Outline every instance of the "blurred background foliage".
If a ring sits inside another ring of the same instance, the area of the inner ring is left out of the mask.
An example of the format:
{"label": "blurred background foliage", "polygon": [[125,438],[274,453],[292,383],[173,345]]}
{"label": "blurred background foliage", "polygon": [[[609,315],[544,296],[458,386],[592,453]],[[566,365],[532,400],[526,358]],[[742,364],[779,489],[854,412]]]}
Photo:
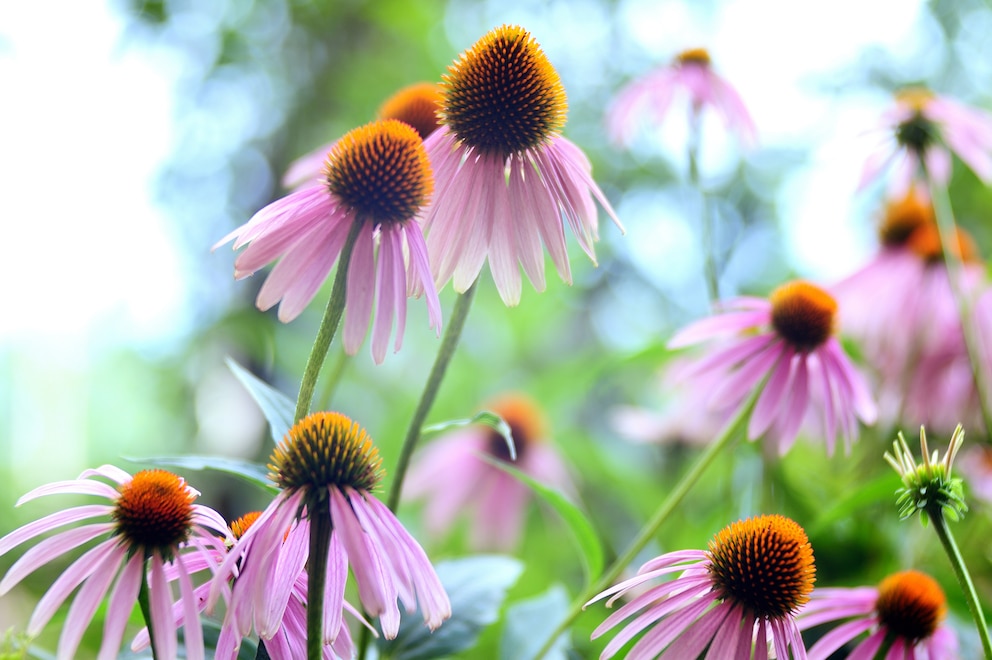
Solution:
{"label": "blurred background foliage", "polygon": [[[252,305],[263,276],[232,282],[233,255],[226,246],[211,255],[207,248],[283,192],[278,180],[292,159],[372,119],[379,105],[396,90],[413,82],[438,80],[451,60],[496,24],[516,22],[532,31],[561,73],[570,100],[566,135],[590,155],[596,177],[627,227],[625,238],[606,220],[593,267],[573,243],[574,286],[568,288],[550,271],[545,294],[526,287],[519,307],[505,309],[484,270],[481,291],[429,423],[472,415],[486,399],[505,391],[523,391],[542,403],[554,438],[580,485],[581,505],[597,527],[609,557],[623,548],[698,451],[687,444],[645,445],[628,442],[610,424],[616,405],[663,406],[657,371],[670,358],[664,344],[675,328],[707,311],[696,225],[696,197],[685,182],[683,154],[650,137],[626,151],[609,144],[603,126],[604,108],[619,86],[686,47],[710,43],[657,43],[651,51],[633,31],[641,20],[681,19],[704,28],[715,25],[733,2],[664,2],[661,14],[644,1],[335,0],[322,2],[295,0],[117,0],[111,7],[126,21],[119,48],[144,52],[174,73],[174,142],[157,178],[155,197],[170,218],[169,235],[181,254],[188,317],[172,336],[158,343],[98,341],[83,354],[63,355],[58,348],[11,340],[0,349],[0,476],[0,534],[67,502],[44,501],[13,509],[15,499],[39,483],[73,477],[85,467],[110,462],[135,470],[121,458],[195,453],[265,461],[272,447],[263,418],[223,361],[231,358],[293,398],[330,287],[295,322],[284,326]],[[893,570],[914,565],[934,574],[948,593],[955,622],[967,619],[949,567],[930,531],[897,519],[892,495],[899,481],[881,458],[895,430],[867,431],[850,455],[825,459],[822,446],[802,442],[782,460],[746,442],[714,466],[645,555],[703,545],[719,529],[741,517],[775,511],[794,517],[811,533],[820,585],[872,584]],[[804,262],[793,231],[797,171],[816,177],[821,136],[777,137],[747,155],[718,140],[721,125],[705,125],[716,143],[704,175],[719,216],[723,293],[765,293],[791,275],[837,277]],[[911,34],[918,43],[900,52],[869,42],[856,56],[804,80],[831,107],[919,82],[982,107],[991,107],[992,13],[981,0],[942,1],[919,6]],[[422,305],[412,305],[403,350],[376,368],[366,348],[347,361],[333,345],[329,361],[343,370],[329,405],[359,420],[377,441],[388,474],[439,343],[428,327]],[[512,603],[562,583],[573,596],[582,586],[581,566],[573,547],[560,542],[564,528],[547,509],[535,505],[519,555],[527,567],[508,598]],[[986,255],[992,248],[992,193],[958,165],[951,192],[959,221],[975,234]],[[843,242],[812,249],[869,254],[881,190],[854,199],[853,188],[835,184],[832,195],[850,197],[851,218],[835,218]],[[260,493],[222,474],[187,474],[207,502],[230,519],[266,504]],[[956,528],[986,603],[992,602],[988,510],[974,502],[973,512]],[[0,628],[24,626],[30,608],[59,570],[52,564],[0,601]],[[436,559],[468,554],[463,533],[433,540],[421,536],[416,506],[406,506],[400,515]],[[593,655],[588,633],[605,615],[597,606],[582,616],[573,636],[580,657]],[[499,622],[467,657],[495,657]],[[38,645],[53,649],[59,627],[51,625]],[[451,310],[451,287],[442,292],[442,307]],[[97,643],[100,629],[92,626],[87,641]],[[17,556],[0,557],[3,573]],[[155,245],[138,247],[155,260]],[[766,61],[770,76],[780,62]]]}

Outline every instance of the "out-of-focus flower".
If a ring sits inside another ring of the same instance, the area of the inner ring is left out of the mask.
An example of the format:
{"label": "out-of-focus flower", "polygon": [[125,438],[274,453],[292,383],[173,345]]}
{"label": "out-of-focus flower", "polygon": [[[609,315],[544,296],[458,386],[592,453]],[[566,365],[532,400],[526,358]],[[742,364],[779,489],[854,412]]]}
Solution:
{"label": "out-of-focus flower", "polygon": [[[800,629],[805,630],[822,624],[847,620],[822,636],[808,651],[808,660],[825,660],[841,647],[868,632],[867,637],[855,646],[847,657],[854,658],[881,658],[888,660],[916,659],[947,660],[957,657],[957,640],[951,628],[945,625],[946,599],[938,583],[926,574],[913,569],[888,576],[876,587],[816,589],[797,617]],[[877,654],[887,639],[891,639],[891,645],[883,657]]]}
{"label": "out-of-focus flower", "polygon": [[[689,550],[668,553],[643,564],[637,576],[602,592],[585,606],[609,596],[607,607],[637,589],[639,593],[613,613],[592,633],[594,639],[634,616],[607,645],[600,658],[611,658],[642,631],[648,630],[624,656],[629,660],[664,658],[751,659],[753,645],[757,645],[755,657],[767,658],[770,644],[777,658],[805,658],[805,648],[794,617],[798,609],[807,602],[815,580],[814,557],[806,533],[796,522],[779,515],[765,515],[737,522],[723,529],[709,544],[707,551]],[[677,578],[640,591],[641,586],[672,573],[681,573]]]}
{"label": "out-of-focus flower", "polygon": [[737,90],[726,80],[714,72],[709,54],[705,49],[695,48],[680,53],[671,64],[657,69],[623,88],[611,105],[607,115],[608,129],[612,139],[619,143],[630,143],[641,123],[649,122],[658,126],[665,120],[677,95],[684,94],[688,97],[691,113],[696,116],[708,107],[720,116],[727,128],[748,145],[755,144],[757,133],[755,124]]}
{"label": "out-of-focus flower", "polygon": [[309,557],[311,568],[315,561],[327,561],[327,576],[324,606],[324,640],[332,646],[340,633],[348,568],[354,573],[362,606],[370,615],[379,617],[384,635],[392,639],[398,632],[400,617],[397,599],[411,612],[419,605],[428,626],[435,630],[451,613],[449,600],[425,553],[385,505],[370,494],[380,479],[381,459],[366,432],[357,423],[338,413],[313,413],[293,426],[270,458],[271,477],[283,490],[233,547],[215,577],[210,601],[215,601],[234,572],[238,569],[225,622],[241,638],[254,630],[265,640],[277,634],[298,588],[298,577],[308,560],[311,517],[322,508],[329,515],[332,528],[327,557]]}
{"label": "out-of-focus flower", "polygon": [[[912,188],[905,198],[890,203],[881,229],[882,249],[873,260],[832,288],[843,310],[843,332],[860,343],[865,360],[878,374],[881,417],[885,423],[925,424],[949,433],[959,421],[976,426],[982,417],[960,319],[930,199]],[[973,239],[961,229],[952,245],[962,263],[957,287],[968,297],[974,300],[986,286],[983,268]],[[975,304],[973,322],[992,331],[992,317],[983,305]]]}
{"label": "out-of-focus flower", "polygon": [[[504,437],[490,427],[479,425],[455,431],[428,446],[415,461],[405,484],[406,495],[411,498],[426,497],[425,519],[428,529],[437,535],[446,531],[460,514],[471,518],[471,543],[477,549],[510,550],[517,545],[531,498],[530,488],[505,472],[485,461],[483,455],[503,461],[512,462]],[[570,493],[573,489],[562,460],[546,436],[544,419],[535,402],[521,395],[506,395],[484,407],[503,418],[511,430],[517,457],[514,466],[540,482]]]}
{"label": "out-of-focus flower", "polygon": [[924,166],[929,177],[936,183],[946,184],[950,178],[952,166],[951,151],[955,154],[986,183],[992,182],[992,114],[935,94],[925,88],[908,88],[897,93],[894,106],[882,115],[880,129],[886,133],[888,139],[866,159],[858,188],[863,188],[887,169],[892,168],[890,190],[895,197],[903,194],[914,182],[922,180]]}
{"label": "out-of-focus flower", "polygon": [[973,445],[963,452],[958,463],[959,471],[962,475],[972,495],[981,500],[988,506],[992,504],[992,447],[985,445]]}
{"label": "out-of-focus flower", "polygon": [[[405,87],[385,101],[376,114],[378,119],[396,119],[408,124],[416,130],[423,140],[438,127],[437,113],[441,97],[440,88],[436,83],[422,82]],[[320,183],[328,153],[333,150],[336,141],[321,146],[292,162],[283,177],[282,184],[287,190]]]}
{"label": "out-of-focus flower", "polygon": [[[809,416],[818,421],[829,454],[833,452],[838,430],[844,440],[846,449],[858,436],[858,420],[870,425],[875,421],[876,409],[863,378],[849,361],[835,335],[837,303],[825,290],[803,281],[794,281],[776,289],[768,300],[746,297],[731,300],[724,306],[725,312],[696,322],[678,333],[669,343],[670,348],[678,348],[713,339],[719,339],[708,356],[699,360],[687,377],[692,387],[706,386],[709,392],[707,404],[716,411],[737,410],[757,387],[763,387],[749,419],[748,438],[754,439],[767,433],[777,444],[782,455],[791,447],[805,418]],[[716,387],[710,387],[716,379],[720,381]]]}
{"label": "out-of-focus flower", "polygon": [[428,263],[425,243],[417,216],[430,197],[433,185],[430,165],[420,139],[413,128],[397,120],[381,120],[347,133],[328,155],[324,183],[295,192],[261,209],[249,222],[222,239],[214,248],[235,238],[234,249],[249,245],[235,260],[235,278],[240,279],[251,275],[268,263],[280,259],[259,291],[256,304],[263,311],[280,302],[278,318],[285,323],[299,315],[317,292],[339,256],[355,224],[359,231],[348,266],[343,345],[348,354],[356,353],[367,332],[374,302],[376,306],[371,340],[373,357],[377,364],[384,359],[395,317],[397,325],[394,350],[400,350],[405,325],[407,296],[426,294],[430,325],[439,331],[441,320],[440,305]]}
{"label": "out-of-focus flower", "polygon": [[[0,539],[0,556],[24,542],[69,523],[96,518],[110,519],[63,531],[38,543],[12,566],[0,584],[0,594],[5,593],[40,566],[99,537],[108,537],[87,551],[57,578],[33,612],[26,633],[36,636],[75,589],[80,587],[64,624],[57,649],[59,658],[74,658],[83,634],[110,589],[99,658],[116,658],[142,582],[147,580],[150,617],[154,632],[156,657],[173,658],[177,655],[177,623],[172,614],[172,594],[168,584],[167,568],[170,564],[178,581],[185,621],[184,634],[187,658],[204,658],[203,636],[190,575],[205,568],[200,556],[223,546],[227,524],[215,510],[192,502],[200,495],[179,476],[163,470],[142,470],[133,476],[113,466],[106,465],[82,473],[78,479],[53,483],[34,489],[18,500],[18,506],[43,495],[62,494],[94,495],[109,500],[109,504],[90,504],[51,514],[16,530]],[[116,488],[94,478],[105,478],[116,484]]]}
{"label": "out-of-focus flower", "polygon": [[506,305],[518,304],[521,293],[521,266],[538,292],[545,289],[543,241],[562,280],[572,283],[563,226],[568,224],[586,254],[595,261],[593,242],[598,239],[596,199],[617,225],[621,226],[611,206],[591,176],[591,164],[579,148],[559,134],[566,119],[567,101],[560,77],[530,33],[518,26],[502,26],[491,31],[456,61],[444,76],[441,127],[425,140],[438,186],[424,225],[431,266],[439,289],[453,278],[455,291],[464,292],[475,282],[487,257],[499,294]]}

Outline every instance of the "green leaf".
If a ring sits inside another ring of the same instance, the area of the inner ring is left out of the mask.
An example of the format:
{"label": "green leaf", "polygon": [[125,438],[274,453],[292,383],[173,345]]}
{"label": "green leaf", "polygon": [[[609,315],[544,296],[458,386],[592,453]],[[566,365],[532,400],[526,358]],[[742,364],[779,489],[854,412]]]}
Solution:
{"label": "green leaf", "polygon": [[268,468],[264,465],[238,459],[212,456],[180,456],[174,457],[125,458],[135,463],[178,468],[197,471],[210,470],[222,472],[233,475],[261,488],[273,495],[280,493],[280,488],[270,481],[268,477]]}
{"label": "green leaf", "polygon": [[424,427],[421,432],[421,439],[425,440],[452,429],[479,424],[484,425],[498,432],[506,441],[511,459],[516,460],[516,450],[510,426],[496,413],[484,410],[476,414],[472,418],[452,420]]}
{"label": "green leaf", "polygon": [[591,581],[601,573],[604,565],[604,554],[594,527],[579,508],[571,502],[559,491],[543,484],[505,462],[489,456],[479,455],[482,459],[513,476],[528,486],[559,514],[572,534],[582,558],[587,581]]}
{"label": "green leaf", "polygon": [[[533,660],[558,623],[566,616],[569,605],[568,595],[563,585],[555,584],[546,592],[536,597],[515,603],[508,609],[500,645],[500,660]],[[545,656],[545,660],[563,660],[568,657],[568,633],[562,633],[554,643]]]}
{"label": "green leaf", "polygon": [[270,426],[270,433],[275,443],[279,443],[293,425],[295,414],[295,402],[257,377],[253,374],[239,365],[232,358],[227,358],[226,363],[234,375],[239,380],[259,406]]}
{"label": "green leaf", "polygon": [[451,601],[452,616],[433,632],[427,628],[420,613],[408,615],[404,612],[398,635],[394,640],[386,640],[380,635],[377,641],[380,657],[398,660],[426,660],[443,657],[471,648],[484,628],[497,620],[508,589],[515,583],[523,570],[523,564],[518,560],[510,557],[494,555],[479,555],[466,558],[441,562],[436,565],[436,571]]}
{"label": "green leaf", "polygon": [[821,512],[813,524],[806,527],[807,533],[813,537],[826,532],[838,521],[851,519],[856,516],[858,512],[890,499],[894,491],[897,496],[896,503],[897,507],[902,507],[900,503],[907,495],[901,492],[899,477],[891,472],[852,489],[849,493]]}

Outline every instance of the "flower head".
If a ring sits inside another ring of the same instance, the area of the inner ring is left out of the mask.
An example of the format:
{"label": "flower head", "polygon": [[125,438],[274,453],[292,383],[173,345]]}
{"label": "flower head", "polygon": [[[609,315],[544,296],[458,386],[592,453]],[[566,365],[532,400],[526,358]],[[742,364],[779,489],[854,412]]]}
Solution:
{"label": "flower head", "polygon": [[859,187],[863,187],[876,178],[889,166],[894,166],[894,177],[891,183],[891,191],[898,196],[916,181],[923,179],[923,174],[937,183],[946,185],[951,173],[951,151],[955,154],[986,183],[992,182],[992,115],[945,97],[939,96],[925,88],[908,88],[897,93],[894,106],[884,114],[881,123],[888,136],[886,143],[869,157],[864,166]]}
{"label": "flower head", "polygon": [[[415,459],[404,488],[410,498],[427,498],[424,515],[427,528],[437,535],[450,528],[458,516],[468,516],[471,521],[471,543],[477,549],[511,550],[518,543],[531,499],[530,488],[482,458],[487,456],[506,462],[512,461],[503,436],[490,427],[478,425],[455,431],[431,444]],[[562,460],[548,439],[542,413],[536,402],[521,394],[503,395],[484,407],[498,414],[510,427],[516,451],[516,468],[547,485],[570,493],[572,485]]]}
{"label": "flower head", "polygon": [[671,64],[662,67],[623,88],[613,102],[608,112],[607,122],[611,137],[618,143],[630,143],[643,117],[659,126],[667,116],[676,97],[680,94],[688,96],[691,113],[698,115],[705,108],[710,108],[720,116],[727,128],[748,144],[755,143],[757,131],[754,122],[736,89],[726,80],[714,72],[708,51],[702,48],[694,48],[683,52],[676,56]]}
{"label": "flower head", "polygon": [[901,432],[893,443],[892,453],[886,452],[883,456],[901,477],[904,487],[897,491],[901,519],[906,519],[919,512],[924,523],[929,515],[941,514],[957,521],[968,509],[963,497],[962,479],[951,476],[953,461],[964,440],[964,432],[960,424],[952,434],[947,451],[942,460],[937,450],[930,454],[927,443],[925,429],[920,428],[920,442],[923,461],[918,465]]}
{"label": "flower head", "polygon": [[426,217],[427,244],[434,275],[439,288],[453,278],[456,291],[463,292],[475,282],[487,257],[501,298],[508,305],[518,304],[521,292],[520,266],[538,291],[545,288],[542,241],[563,280],[571,283],[562,219],[571,227],[584,251],[594,260],[593,243],[598,237],[595,198],[619,226],[619,220],[591,176],[591,165],[580,149],[559,134],[565,122],[567,103],[560,77],[530,33],[518,26],[503,26],[490,32],[452,64],[444,78],[440,117],[442,126],[424,141],[437,179],[437,193]]}
{"label": "flower head", "polygon": [[372,355],[378,364],[384,359],[395,316],[397,325],[394,350],[399,350],[405,325],[407,296],[425,293],[431,326],[440,331],[440,303],[430,274],[422,231],[416,217],[431,196],[433,181],[427,156],[416,130],[397,120],[380,120],[354,130],[338,141],[328,155],[322,184],[293,193],[263,208],[250,221],[221,240],[218,245],[235,238],[234,249],[248,245],[235,261],[235,278],[245,278],[275,259],[280,259],[261,288],[256,303],[264,311],[279,303],[279,320],[287,322],[299,315],[317,292],[343,248],[350,231],[356,224],[358,233],[347,269],[346,311],[342,343],[349,354],[356,353],[367,332],[374,302],[376,306],[372,334]]}
{"label": "flower head", "polygon": [[[164,470],[143,470],[132,476],[115,467],[108,465],[83,472],[77,480],[57,482],[40,487],[22,496],[17,505],[47,494],[84,494],[105,498],[110,504],[93,504],[71,508],[48,516],[20,528],[0,539],[0,556],[24,542],[72,522],[100,517],[108,519],[61,532],[38,543],[14,564],[0,583],[0,594],[7,592],[27,575],[57,557],[103,536],[104,540],[88,550],[59,576],[38,604],[28,624],[28,635],[36,636],[75,589],[80,587],[62,630],[58,648],[59,657],[73,657],[83,635],[104,597],[110,592],[99,658],[116,658],[143,579],[148,583],[151,622],[155,632],[155,650],[158,657],[176,657],[178,625],[172,615],[172,594],[168,585],[167,572],[178,578],[186,624],[184,633],[187,657],[204,658],[203,639],[190,575],[205,568],[199,558],[213,548],[223,548],[224,538],[215,536],[228,530],[225,521],[213,510],[193,502],[199,494],[180,477]],[[96,477],[115,482],[115,488]]]}
{"label": "flower head", "polygon": [[957,643],[952,630],[943,624],[946,613],[946,599],[938,583],[926,574],[913,569],[889,575],[876,587],[818,589],[813,592],[810,602],[801,609],[798,618],[799,627],[804,630],[824,623],[845,621],[821,637],[809,650],[808,660],[825,660],[841,647],[867,632],[868,636],[855,646],[849,657],[875,658],[886,640],[892,643],[883,658],[887,660],[922,657],[933,659],[954,657],[957,649]]}
{"label": "flower head", "polygon": [[604,649],[600,659],[611,658],[640,632],[650,628],[628,652],[626,658],[653,658],[663,654],[667,658],[710,658],[750,658],[753,643],[757,643],[758,657],[766,657],[769,639],[778,658],[803,657],[804,647],[794,615],[808,601],[815,579],[814,557],[806,533],[796,522],[779,515],[765,515],[737,522],[722,530],[709,544],[708,551],[688,550],[665,554],[644,564],[636,576],[617,585],[598,595],[586,605],[609,596],[607,606],[645,584],[672,573],[681,573],[674,579],[645,589],[607,618],[592,634],[595,639],[625,620],[637,614]]}
{"label": "flower head", "polygon": [[386,638],[396,637],[400,617],[397,600],[402,601],[409,613],[419,604],[429,628],[436,629],[451,613],[449,600],[424,552],[392,513],[370,493],[380,480],[380,458],[367,433],[356,423],[339,413],[314,413],[294,425],[273,453],[270,461],[271,479],[283,489],[233,547],[215,577],[211,600],[215,602],[229,576],[237,571],[225,624],[242,637],[254,630],[264,639],[271,639],[280,630],[308,558],[310,525],[314,515],[329,515],[332,527],[327,558],[309,558],[311,564],[318,559],[327,562],[327,587],[324,604],[326,640],[333,645],[340,631],[348,566],[354,572],[362,605],[369,614],[379,617]]}
{"label": "flower head", "polygon": [[[438,127],[437,113],[441,96],[439,86],[435,83],[422,82],[407,86],[398,91],[381,105],[377,113],[377,119],[396,119],[410,125],[423,140]],[[287,190],[320,183],[327,155],[333,148],[336,141],[323,145],[292,162],[283,176],[282,184]]]}
{"label": "flower head", "polygon": [[777,441],[780,453],[788,451],[807,415],[817,418],[826,441],[828,453],[832,453],[838,430],[844,439],[846,448],[858,436],[857,419],[869,425],[874,422],[876,410],[864,380],[847,359],[835,335],[837,323],[837,304],[833,297],[823,289],[804,281],[794,281],[777,288],[768,299],[740,298],[725,304],[726,313],[698,321],[673,337],[668,346],[675,348],[730,335],[707,357],[699,361],[688,377],[711,389],[707,398],[711,408],[718,410],[737,409],[756,388],[764,384],[749,421],[748,435],[752,440],[768,432]]}

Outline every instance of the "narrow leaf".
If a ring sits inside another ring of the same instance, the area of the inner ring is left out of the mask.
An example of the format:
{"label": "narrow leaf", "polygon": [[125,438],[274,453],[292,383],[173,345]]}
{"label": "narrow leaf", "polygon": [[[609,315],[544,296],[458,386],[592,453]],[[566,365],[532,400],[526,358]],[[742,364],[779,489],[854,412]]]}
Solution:
{"label": "narrow leaf", "polygon": [[234,375],[239,380],[259,406],[270,426],[270,433],[275,443],[279,443],[293,425],[295,413],[295,402],[239,365],[232,358],[227,358],[226,363]]}
{"label": "narrow leaf", "polygon": [[550,506],[557,512],[571,532],[582,558],[587,581],[591,581],[601,573],[604,563],[604,554],[594,527],[579,508],[557,490],[541,483],[518,469],[505,462],[489,456],[479,455],[482,459],[513,476],[528,486]]}
{"label": "narrow leaf", "polygon": [[507,444],[511,459],[515,461],[517,456],[511,428],[499,415],[491,411],[484,410],[476,414],[472,418],[452,420],[424,427],[421,432],[421,439],[425,440],[452,429],[479,424],[484,425],[498,432],[504,439]]}

